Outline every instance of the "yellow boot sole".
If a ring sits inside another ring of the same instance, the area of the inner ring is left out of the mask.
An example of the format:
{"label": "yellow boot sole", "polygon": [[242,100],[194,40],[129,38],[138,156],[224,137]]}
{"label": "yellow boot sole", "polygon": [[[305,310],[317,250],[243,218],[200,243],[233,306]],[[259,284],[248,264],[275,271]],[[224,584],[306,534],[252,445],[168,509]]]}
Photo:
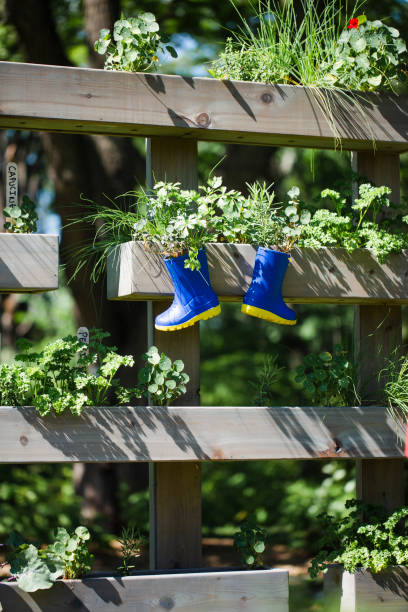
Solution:
{"label": "yellow boot sole", "polygon": [[197,322],[201,320],[206,320],[215,317],[221,313],[221,308],[219,304],[217,307],[214,307],[208,310],[203,312],[189,320],[181,324],[173,326],[165,326],[155,325],[155,328],[160,331],[174,331],[184,329],[193,325]]}
{"label": "yellow boot sole", "polygon": [[266,310],[262,309],[246,304],[242,304],[241,308],[241,312],[251,316],[259,318],[267,321],[276,323],[282,325],[289,325],[291,326],[296,324],[297,320],[289,320],[272,313]]}

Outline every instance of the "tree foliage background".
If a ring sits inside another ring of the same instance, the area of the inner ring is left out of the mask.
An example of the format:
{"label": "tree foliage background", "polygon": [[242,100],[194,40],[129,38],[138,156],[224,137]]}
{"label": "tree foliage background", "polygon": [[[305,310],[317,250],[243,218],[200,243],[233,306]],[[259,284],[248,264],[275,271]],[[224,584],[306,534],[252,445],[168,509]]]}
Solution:
{"label": "tree foliage background", "polygon": [[[211,0],[0,0],[0,60],[102,68],[103,59],[92,50],[100,28],[111,27],[122,11],[127,16],[144,10],[153,12],[179,52],[179,60],[165,62],[161,70],[186,75],[206,75],[206,67],[238,20],[232,3]],[[345,498],[354,496],[352,463],[348,462],[281,462],[207,464],[203,465],[203,516],[205,533],[232,533],[241,520],[251,514],[274,533],[275,541],[297,546],[312,546],[316,533],[315,515],[324,510],[340,511]],[[42,540],[57,523],[66,527],[78,522],[80,510],[93,527],[98,525],[115,534],[123,523],[134,522],[147,529],[147,474],[145,466],[105,465],[77,466],[74,476],[72,466],[0,466],[0,536],[4,536],[14,527]],[[19,163],[20,190],[39,202],[42,229],[65,224],[81,212],[77,204],[81,194],[98,201],[103,193],[115,196],[144,183],[144,142],[136,139],[8,131],[0,132],[1,166],[13,159]],[[330,350],[336,342],[350,348],[353,313],[347,306],[298,306],[299,323],[295,329],[287,329],[241,315],[237,305],[224,304],[222,316],[204,323],[201,329],[202,355],[202,403],[208,405],[253,405],[255,381],[266,355],[278,354],[280,364],[292,370],[309,351]],[[109,330],[120,351],[139,358],[146,346],[144,303],[108,303],[104,298],[104,286],[96,287],[94,299],[90,299],[87,273],[54,294],[33,297],[5,296],[1,297],[1,320],[2,358],[11,358],[17,337],[26,336],[40,343],[74,330],[78,325],[99,326]],[[339,178],[346,178],[349,166],[349,154],[337,152],[314,152],[298,149],[230,145],[199,143],[199,171],[202,182],[215,165],[228,186],[245,190],[245,183],[260,179],[274,184],[279,196],[296,183],[305,197],[318,203],[320,189],[335,186]],[[368,0],[365,12],[372,17],[385,18],[408,40],[408,3],[401,0]],[[89,230],[81,225],[63,233],[62,241],[65,278],[71,274],[76,261],[66,255],[89,236]],[[308,403],[289,372],[284,382],[275,388],[276,405]],[[402,192],[406,194],[408,179],[406,156],[402,156]],[[251,12],[250,1],[234,0],[245,15]],[[5,190],[0,188],[0,204]]]}

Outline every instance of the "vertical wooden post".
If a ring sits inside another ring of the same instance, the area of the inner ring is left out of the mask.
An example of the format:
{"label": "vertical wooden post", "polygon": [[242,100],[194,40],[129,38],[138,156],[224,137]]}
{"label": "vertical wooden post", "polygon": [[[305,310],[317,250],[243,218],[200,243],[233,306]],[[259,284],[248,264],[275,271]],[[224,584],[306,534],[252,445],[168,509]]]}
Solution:
{"label": "vertical wooden post", "polygon": [[[198,462],[184,463],[161,462],[151,464],[150,471],[150,565],[152,569],[188,568],[201,566],[201,467]],[[184,188],[197,188],[197,145],[196,141],[173,138],[153,138],[147,148],[147,185],[159,181],[180,182]],[[185,330],[170,332],[153,331],[154,344],[173,359],[183,359],[185,368],[190,377],[187,393],[178,404],[185,405],[199,405],[200,368],[200,350],[199,323]],[[153,318],[169,306],[169,301],[155,302],[153,309]]]}
{"label": "vertical wooden post", "polygon": [[[359,362],[364,389],[371,400],[379,400],[379,384],[377,376],[393,350],[402,345],[402,331],[401,306],[374,305],[376,306],[355,306],[355,354]],[[380,460],[357,460],[356,480],[357,497],[368,503],[381,504],[391,510],[404,504],[404,459],[382,459]],[[398,153],[368,152],[357,153],[357,163],[355,167],[359,174],[378,185],[388,185],[392,190],[392,200],[398,203],[400,199],[400,181],[399,158]]]}

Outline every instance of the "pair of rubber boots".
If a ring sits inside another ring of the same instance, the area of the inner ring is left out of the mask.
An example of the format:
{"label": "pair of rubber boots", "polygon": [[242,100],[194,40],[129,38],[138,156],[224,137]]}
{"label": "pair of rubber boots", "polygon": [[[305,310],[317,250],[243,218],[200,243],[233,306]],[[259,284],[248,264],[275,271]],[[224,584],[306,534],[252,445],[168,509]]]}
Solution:
{"label": "pair of rubber boots", "polygon": [[[212,288],[210,283],[207,259],[205,249],[199,249],[198,259],[201,265],[200,270],[191,270],[183,266],[188,255],[165,259],[164,261],[174,285],[175,295],[172,305],[165,311],[157,316],[155,320],[155,328],[161,331],[170,331],[182,329],[192,325],[198,321],[208,319],[220,314],[221,310],[218,299]],[[258,246],[251,284],[244,298],[241,311],[246,314],[280,324],[291,325],[296,324],[296,313],[286,305],[282,298],[281,288],[289,261],[289,254]]]}

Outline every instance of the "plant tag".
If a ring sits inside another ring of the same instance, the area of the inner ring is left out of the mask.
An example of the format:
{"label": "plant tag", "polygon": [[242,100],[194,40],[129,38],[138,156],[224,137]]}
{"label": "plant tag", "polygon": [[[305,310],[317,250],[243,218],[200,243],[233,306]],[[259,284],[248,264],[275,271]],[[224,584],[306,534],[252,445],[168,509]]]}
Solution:
{"label": "plant tag", "polygon": [[14,207],[18,206],[18,170],[16,162],[9,162],[6,167],[6,207]]}
{"label": "plant tag", "polygon": [[89,344],[89,331],[87,327],[79,327],[77,331],[77,339],[87,344]]}

